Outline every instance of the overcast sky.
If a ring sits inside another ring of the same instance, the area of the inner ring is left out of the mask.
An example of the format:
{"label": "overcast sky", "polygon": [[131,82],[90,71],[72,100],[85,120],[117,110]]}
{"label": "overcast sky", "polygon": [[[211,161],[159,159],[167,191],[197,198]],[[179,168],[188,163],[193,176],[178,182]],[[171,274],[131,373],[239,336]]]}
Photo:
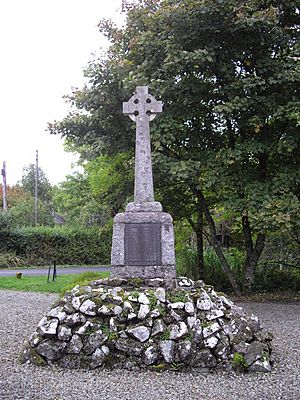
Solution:
{"label": "overcast sky", "polygon": [[84,84],[83,69],[93,57],[92,53],[98,54],[106,48],[107,43],[98,31],[97,24],[101,18],[108,17],[120,24],[123,18],[120,12],[121,0],[8,0],[0,2],[0,46],[1,52],[0,75],[0,139],[0,164],[5,160],[7,165],[7,182],[10,186],[21,179],[23,167],[35,162],[35,150],[39,150],[40,165],[53,185],[65,179],[65,175],[71,173],[71,165],[78,158],[63,151],[63,140],[46,132],[47,122],[61,119],[67,114],[69,107],[61,97],[71,92],[71,87],[80,87]]}

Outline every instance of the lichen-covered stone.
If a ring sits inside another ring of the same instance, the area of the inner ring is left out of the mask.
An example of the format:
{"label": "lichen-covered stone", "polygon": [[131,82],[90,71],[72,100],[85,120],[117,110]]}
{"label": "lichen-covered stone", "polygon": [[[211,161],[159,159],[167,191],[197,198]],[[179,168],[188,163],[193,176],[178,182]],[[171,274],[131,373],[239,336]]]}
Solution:
{"label": "lichen-covered stone", "polygon": [[146,365],[150,365],[156,362],[159,357],[159,353],[156,347],[154,346],[149,346],[146,350],[144,354],[143,360]]}
{"label": "lichen-covered stone", "polygon": [[174,350],[175,346],[174,341],[170,340],[162,340],[159,345],[161,353],[163,357],[165,362],[170,364],[171,363],[174,361]]}
{"label": "lichen-covered stone", "polygon": [[184,277],[178,280],[155,280],[150,288],[142,285],[147,281],[140,278],[139,283],[133,280],[113,282],[109,279],[97,281],[83,287],[77,286],[58,301],[40,322],[23,349],[20,358],[23,363],[55,364],[64,368],[126,368],[134,371],[147,368],[155,370],[171,369],[178,366],[185,372],[195,368],[227,368],[231,370],[237,353],[242,358],[244,371],[270,372],[272,365],[272,335],[261,328],[258,318],[246,314],[241,307],[237,306],[223,294],[219,294],[211,287],[207,287],[201,282],[193,282]]}
{"label": "lichen-covered stone", "polygon": [[141,342],[145,342],[149,337],[151,332],[149,328],[144,326],[137,326],[139,327],[130,328],[126,330],[126,332],[133,336]]}

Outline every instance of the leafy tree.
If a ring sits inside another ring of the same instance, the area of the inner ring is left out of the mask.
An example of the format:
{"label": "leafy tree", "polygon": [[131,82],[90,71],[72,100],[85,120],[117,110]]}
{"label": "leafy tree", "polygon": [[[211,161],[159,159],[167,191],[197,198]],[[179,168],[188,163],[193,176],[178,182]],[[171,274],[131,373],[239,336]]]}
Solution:
{"label": "leafy tree", "polygon": [[[43,203],[48,205],[51,201],[51,185],[45,174],[42,169],[38,166],[38,192],[39,200]],[[34,164],[30,164],[30,165],[23,168],[23,175],[20,184],[25,191],[33,196],[35,195],[35,181],[36,167]]]}
{"label": "leafy tree", "polygon": [[152,138],[156,185],[164,202],[171,209],[188,218],[197,235],[200,268],[202,245],[203,215],[210,230],[210,241],[217,253],[236,292],[238,288],[217,240],[216,227],[211,211],[216,205],[221,204],[238,216],[244,237],[244,244],[247,255],[245,265],[245,287],[250,290],[253,286],[255,269],[264,246],[267,233],[276,229],[290,229],[298,223],[297,210],[299,206],[299,92],[300,69],[299,64],[299,9],[295,1],[259,0],[222,0],[164,0],[160,1],[146,0],[139,3],[124,1],[123,5],[127,13],[127,26],[121,31],[110,22],[102,21],[99,27],[113,43],[106,58],[91,62],[85,73],[90,82],[81,90],[76,90],[68,97],[74,109],[64,120],[49,125],[50,132],[64,136],[81,154],[83,159],[132,151],[134,138],[134,126],[122,114],[121,103],[128,100],[136,85],[150,85],[152,93],[157,97],[161,96],[165,104],[164,113],[152,123]]}

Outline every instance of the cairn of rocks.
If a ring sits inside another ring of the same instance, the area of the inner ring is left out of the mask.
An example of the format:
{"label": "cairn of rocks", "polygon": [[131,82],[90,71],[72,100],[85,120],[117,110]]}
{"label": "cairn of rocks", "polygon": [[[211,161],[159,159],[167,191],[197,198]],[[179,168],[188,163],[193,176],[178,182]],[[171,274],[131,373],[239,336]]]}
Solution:
{"label": "cairn of rocks", "polygon": [[86,369],[105,368],[117,368],[133,370],[179,370],[186,371],[198,369],[236,369],[242,371],[271,372],[272,358],[271,334],[263,330],[257,317],[247,314],[224,295],[201,282],[182,277],[173,280],[155,279],[101,279],[83,287],[77,286],[58,301],[40,322],[36,330],[25,344],[21,354],[21,362],[42,365],[57,365],[64,368],[82,368]]}

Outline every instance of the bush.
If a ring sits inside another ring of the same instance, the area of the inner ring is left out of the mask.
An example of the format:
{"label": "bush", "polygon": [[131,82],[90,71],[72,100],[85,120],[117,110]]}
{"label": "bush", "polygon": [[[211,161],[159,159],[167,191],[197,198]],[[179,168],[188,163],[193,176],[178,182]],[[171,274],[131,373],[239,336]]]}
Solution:
{"label": "bush", "polygon": [[[255,276],[255,280],[254,291],[264,291],[289,290],[300,291],[300,268],[296,265],[290,265],[267,261],[259,263]],[[231,291],[232,289],[227,277],[223,271],[220,262],[213,249],[207,249],[204,251],[205,273],[205,283],[215,286],[216,290],[225,291]],[[197,252],[187,247],[180,250],[177,254],[177,274],[189,277],[195,279],[197,264]],[[223,250],[230,267],[240,286],[243,282],[243,267],[245,256],[243,252],[235,248],[228,250]]]}
{"label": "bush", "polygon": [[24,261],[28,265],[47,265],[55,259],[58,264],[63,265],[78,264],[76,265],[100,263],[109,263],[110,259],[110,251],[111,237],[107,237],[96,228],[75,228],[57,227],[53,228],[47,227],[39,227],[35,228],[24,228],[13,230],[0,230],[0,253],[7,253],[13,252],[16,256]]}

